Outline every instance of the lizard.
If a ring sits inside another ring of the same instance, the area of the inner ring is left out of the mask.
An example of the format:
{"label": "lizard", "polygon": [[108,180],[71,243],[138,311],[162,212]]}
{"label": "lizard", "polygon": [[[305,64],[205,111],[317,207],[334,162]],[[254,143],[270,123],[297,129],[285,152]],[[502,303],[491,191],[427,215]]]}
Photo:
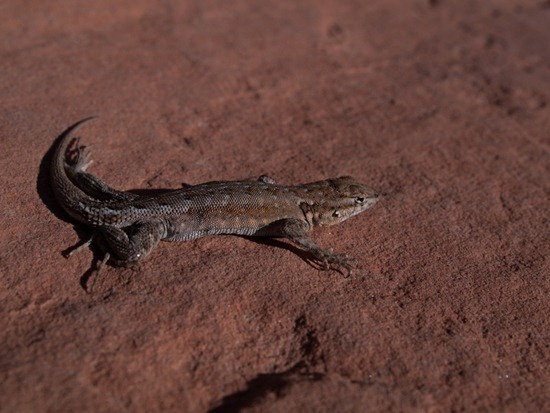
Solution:
{"label": "lizard", "polygon": [[229,234],[244,236],[284,237],[300,248],[308,252],[324,271],[337,266],[346,269],[348,277],[358,262],[344,254],[319,247],[309,233],[315,227],[337,224],[370,208],[378,201],[379,195],[372,189],[347,176],[292,186],[279,185],[270,176],[262,175],[258,180],[230,181],[214,181],[167,191],[159,195],[142,195],[114,189],[86,170],[91,163],[89,147],[80,145],[77,138],[75,151],[68,151],[73,142],[72,135],[79,127],[97,117],[93,116],[79,121],[64,132],[55,147],[50,171],[53,193],[57,201],[70,217],[94,229],[92,236],[68,255],[89,245],[92,241],[97,242],[104,255],[97,272],[109,261],[118,266],[132,266],[148,256],[160,241],[187,241],[210,235]]}

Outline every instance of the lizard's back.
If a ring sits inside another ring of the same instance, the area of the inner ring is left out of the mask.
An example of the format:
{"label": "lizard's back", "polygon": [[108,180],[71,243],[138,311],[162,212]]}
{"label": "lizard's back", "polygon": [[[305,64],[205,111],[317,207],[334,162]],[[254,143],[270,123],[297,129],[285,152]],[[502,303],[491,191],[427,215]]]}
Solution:
{"label": "lizard's back", "polygon": [[129,206],[136,214],[151,217],[163,217],[168,223],[168,235],[165,240],[186,240],[206,235],[225,234],[256,235],[259,230],[278,220],[291,218],[304,219],[303,204],[308,191],[315,193],[314,189],[304,186],[289,187],[257,181],[219,181],[201,184],[173,191],[152,198],[144,197],[132,202]]}

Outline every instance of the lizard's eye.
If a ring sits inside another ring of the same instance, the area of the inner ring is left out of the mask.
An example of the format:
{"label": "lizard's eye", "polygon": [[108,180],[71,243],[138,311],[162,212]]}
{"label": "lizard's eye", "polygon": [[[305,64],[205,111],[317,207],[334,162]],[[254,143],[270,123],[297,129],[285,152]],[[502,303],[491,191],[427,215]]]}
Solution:
{"label": "lizard's eye", "polygon": [[365,198],[363,197],[356,197],[355,199],[356,203],[361,204],[363,204],[365,200]]}
{"label": "lizard's eye", "polygon": [[333,215],[333,217],[339,218],[340,216],[340,212],[337,210],[335,210],[332,215]]}

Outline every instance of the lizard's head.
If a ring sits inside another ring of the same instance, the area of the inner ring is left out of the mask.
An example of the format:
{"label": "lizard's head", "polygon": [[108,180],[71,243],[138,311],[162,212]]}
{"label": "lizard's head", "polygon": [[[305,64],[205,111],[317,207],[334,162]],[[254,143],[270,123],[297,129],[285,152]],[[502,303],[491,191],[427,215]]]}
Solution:
{"label": "lizard's head", "polygon": [[372,189],[358,182],[351,177],[346,176],[338,178],[322,181],[327,184],[323,190],[327,192],[323,199],[317,200],[314,208],[313,217],[315,224],[323,226],[334,225],[362,212],[371,207],[378,201],[378,194]]}

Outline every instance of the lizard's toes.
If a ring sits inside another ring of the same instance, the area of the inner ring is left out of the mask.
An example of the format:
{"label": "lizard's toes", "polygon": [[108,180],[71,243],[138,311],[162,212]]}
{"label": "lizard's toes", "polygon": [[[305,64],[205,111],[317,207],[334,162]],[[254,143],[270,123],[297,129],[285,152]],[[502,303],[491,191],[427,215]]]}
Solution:
{"label": "lizard's toes", "polygon": [[341,267],[345,270],[347,274],[346,277],[352,276],[353,272],[353,268],[357,267],[358,266],[358,262],[356,259],[349,257],[345,254],[338,254],[334,256],[334,260],[331,262],[334,264]]}
{"label": "lizard's toes", "polygon": [[92,145],[85,146],[83,145],[78,145],[78,141],[75,150],[75,154],[74,161],[70,167],[76,172],[80,172],[80,171],[84,172],[93,162],[90,158],[91,153],[90,149]]}

